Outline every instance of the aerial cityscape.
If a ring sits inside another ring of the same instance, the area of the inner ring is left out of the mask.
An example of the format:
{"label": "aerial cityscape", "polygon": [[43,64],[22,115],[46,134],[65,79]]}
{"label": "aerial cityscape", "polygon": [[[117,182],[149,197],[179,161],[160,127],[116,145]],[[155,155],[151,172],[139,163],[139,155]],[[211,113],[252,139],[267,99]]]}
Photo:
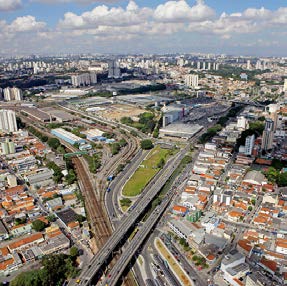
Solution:
{"label": "aerial cityscape", "polygon": [[0,286],[218,286],[287,286],[287,3],[283,0],[270,1],[184,0],[174,1],[158,0],[154,1],[46,0],[0,0]]}

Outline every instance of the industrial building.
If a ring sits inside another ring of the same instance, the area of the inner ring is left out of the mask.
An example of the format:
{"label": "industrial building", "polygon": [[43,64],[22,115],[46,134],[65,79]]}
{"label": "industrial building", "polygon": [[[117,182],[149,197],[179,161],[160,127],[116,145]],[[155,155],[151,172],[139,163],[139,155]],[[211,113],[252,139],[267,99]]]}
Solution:
{"label": "industrial building", "polygon": [[96,129],[91,129],[81,132],[81,133],[86,135],[87,139],[91,141],[97,140],[98,141],[102,141],[106,138],[102,136],[103,134],[104,133],[100,130],[95,128]]}
{"label": "industrial building", "polygon": [[169,124],[178,120],[180,120],[190,113],[190,110],[191,108],[183,104],[177,103],[178,104],[174,104],[166,105],[161,109],[163,113],[163,127],[165,127]]}
{"label": "industrial building", "polygon": [[203,129],[203,126],[196,124],[195,124],[174,123],[167,126],[163,127],[159,130],[160,134],[160,137],[172,137],[183,138],[187,139],[192,137],[196,134]]}
{"label": "industrial building", "polygon": [[34,108],[24,107],[20,110],[25,113],[31,117],[39,121],[44,122],[51,122],[55,120],[55,118],[37,108]]}
{"label": "industrial building", "polygon": [[38,170],[36,173],[29,175],[25,177],[26,181],[32,186],[46,186],[51,180],[53,176],[53,171],[47,168],[45,168]]}
{"label": "industrial building", "polygon": [[68,122],[74,120],[74,116],[71,114],[65,111],[61,110],[57,110],[53,108],[47,107],[40,110],[48,114],[58,122],[62,123],[64,122]]}
{"label": "industrial building", "polygon": [[81,144],[86,142],[85,139],[83,139],[61,128],[57,128],[50,131],[52,132],[50,133],[63,140],[70,144],[74,145],[75,144]]}

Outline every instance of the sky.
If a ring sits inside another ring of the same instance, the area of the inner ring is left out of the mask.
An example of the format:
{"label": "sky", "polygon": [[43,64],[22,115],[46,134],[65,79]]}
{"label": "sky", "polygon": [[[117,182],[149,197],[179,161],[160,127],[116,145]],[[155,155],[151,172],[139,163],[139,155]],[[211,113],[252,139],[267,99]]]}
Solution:
{"label": "sky", "polygon": [[207,53],[260,56],[287,56],[287,0],[174,0],[170,1],[162,0],[108,0],[104,1],[98,0],[0,0],[0,55],[22,55],[35,54],[46,55],[74,53],[118,53],[122,54],[135,53],[192,53],[196,52]]}

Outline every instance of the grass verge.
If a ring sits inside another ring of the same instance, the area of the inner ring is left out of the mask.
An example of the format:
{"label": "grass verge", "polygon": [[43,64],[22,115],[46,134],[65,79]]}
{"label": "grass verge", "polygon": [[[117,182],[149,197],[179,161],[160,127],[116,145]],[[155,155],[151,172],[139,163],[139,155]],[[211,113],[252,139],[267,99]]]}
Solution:
{"label": "grass verge", "polygon": [[174,150],[163,149],[157,146],[149,153],[147,157],[138,168],[127,183],[125,185],[122,192],[122,196],[133,197],[139,195],[152,178],[155,176],[160,169],[158,165],[160,164],[161,160],[167,161],[168,157],[174,153]]}

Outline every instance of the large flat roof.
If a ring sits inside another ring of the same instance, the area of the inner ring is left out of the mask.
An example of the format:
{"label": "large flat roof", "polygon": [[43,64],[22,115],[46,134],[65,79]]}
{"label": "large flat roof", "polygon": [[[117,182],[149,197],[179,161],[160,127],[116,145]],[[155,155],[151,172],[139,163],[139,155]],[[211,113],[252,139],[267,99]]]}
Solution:
{"label": "large flat roof", "polygon": [[196,124],[191,124],[177,123],[173,123],[161,128],[160,129],[160,133],[167,135],[182,137],[191,137],[198,132],[203,128],[203,126]]}
{"label": "large flat roof", "polygon": [[76,141],[74,142],[85,140],[77,136],[72,133],[65,130],[61,128],[55,128],[57,129],[52,129],[52,134],[53,134],[57,133],[62,135],[66,137],[67,138],[71,139],[72,141]]}

